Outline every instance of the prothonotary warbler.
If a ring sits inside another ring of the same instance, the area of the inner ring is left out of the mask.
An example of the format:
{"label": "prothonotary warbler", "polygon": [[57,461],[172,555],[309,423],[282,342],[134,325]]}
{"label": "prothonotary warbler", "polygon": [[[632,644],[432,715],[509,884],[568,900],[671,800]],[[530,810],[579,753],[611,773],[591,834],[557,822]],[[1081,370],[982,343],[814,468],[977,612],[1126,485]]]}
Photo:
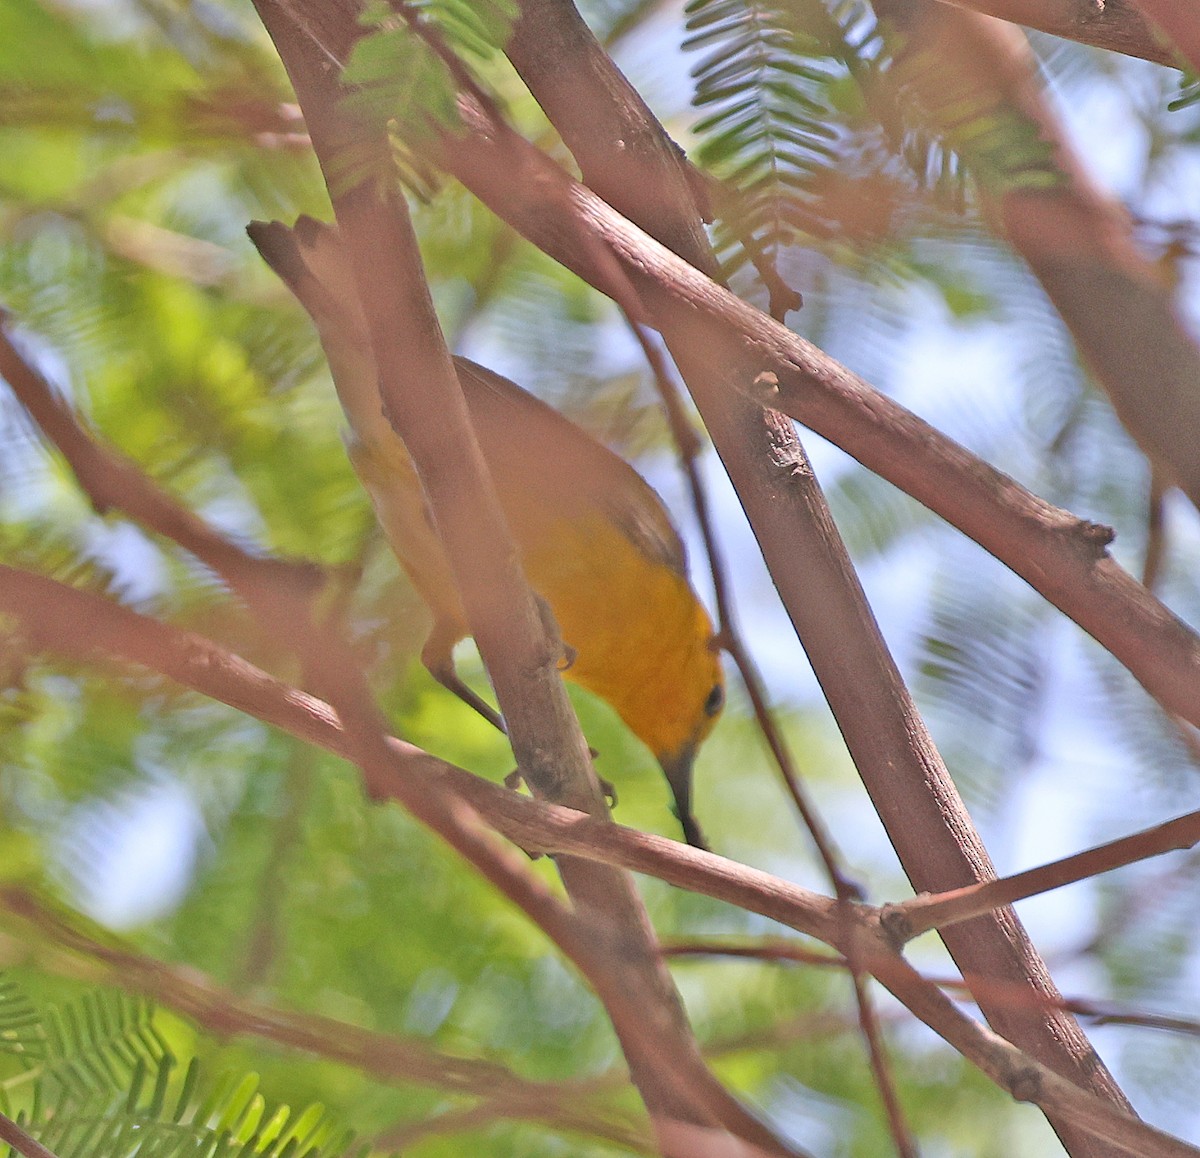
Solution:
{"label": "prothonotary warbler", "polygon": [[[453,359],[475,431],[530,582],[552,610],[571,661],[563,674],[608,702],[661,763],[674,797],[675,809],[689,844],[705,847],[691,805],[692,764],[698,747],[709,733],[724,704],[724,683],[712,622],[688,581],[684,546],[657,494],[628,463],[545,403],[508,380],[472,362]],[[248,233],[266,261],[290,288],[315,322],[351,432],[350,455],[394,552],[432,613],[433,625],[421,658],[433,676],[497,724],[498,715],[456,676],[451,649],[470,633],[450,570],[408,454],[383,413],[365,322],[336,228],[303,216],[292,229],[278,222],[251,224]]]}

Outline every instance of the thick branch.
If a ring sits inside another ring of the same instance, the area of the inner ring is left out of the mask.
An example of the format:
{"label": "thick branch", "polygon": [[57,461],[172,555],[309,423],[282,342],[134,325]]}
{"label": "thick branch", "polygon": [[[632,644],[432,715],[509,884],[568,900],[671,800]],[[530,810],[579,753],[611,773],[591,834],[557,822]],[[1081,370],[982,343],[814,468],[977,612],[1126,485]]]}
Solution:
{"label": "thick branch", "polygon": [[584,183],[612,206],[695,267],[715,276],[718,269],[700,219],[708,214],[700,199],[701,181],[692,174],[684,153],[669,137],[636,90],[619,71],[582,18],[572,0],[523,0],[505,52],[579,164]]}
{"label": "thick branch", "polygon": [[571,185],[566,193],[547,191],[568,180],[539,154],[481,119],[473,136],[457,138],[444,160],[496,211],[533,242],[599,289],[606,285],[606,271],[596,266],[591,248],[575,243],[578,230],[563,219],[572,211],[615,252],[628,271],[656,325],[665,328],[677,317],[694,318],[703,350],[713,344],[746,352],[757,368],[734,384],[796,418],[914,497],[986,548],[1107,648],[1165,708],[1200,727],[1200,638],[1106,554],[1107,532],[1045,502],[885,396],[812,345],[716,285],[654,241],[582,187]]}
{"label": "thick branch", "polygon": [[[897,680],[888,687],[856,680],[851,673],[895,667],[877,651],[878,641],[863,636],[853,605],[861,593],[843,583],[848,567],[832,562],[828,581],[804,586],[797,577],[811,573],[804,560],[826,558],[831,539],[809,519],[796,519],[780,505],[781,496],[799,497],[790,476],[804,466],[784,448],[794,445],[788,426],[776,417],[780,454],[772,460],[775,476],[742,495],[756,509],[756,529],[778,585],[806,643],[823,637],[829,654],[840,650],[845,663],[823,673],[842,686],[826,689],[829,700],[851,705],[849,717],[838,722],[854,735],[850,745],[858,767],[872,778],[873,798],[919,892],[929,883],[987,879],[991,870],[931,746],[925,744],[901,757],[890,741],[912,717],[911,701]],[[562,180],[493,123],[480,121],[471,138],[457,137],[443,159],[448,168],[525,235],[599,287],[607,288],[606,272],[593,264],[590,247],[574,244],[578,231],[570,215],[579,214],[621,257],[651,316],[682,359],[703,361],[727,382],[751,382],[767,366],[801,377],[797,361],[835,366],[811,347],[728,294],[651,241],[588,191],[575,186],[560,192]],[[1000,914],[994,940],[971,924],[947,933],[966,973],[1018,981],[1031,978],[1037,993],[1054,992],[1050,981],[1011,914]],[[1024,1043],[1035,1041],[1083,1080],[1108,1086],[1108,1076],[1070,1016],[1044,1016],[1006,1007],[988,1009],[1007,1033]],[[737,447],[758,445],[758,424],[722,395],[701,404],[710,428],[732,429],[728,466],[736,472]],[[955,841],[943,842],[948,818],[953,818]],[[913,780],[893,773],[896,768],[909,768]],[[848,658],[848,644],[866,649]],[[746,328],[727,324],[738,315]]]}
{"label": "thick branch", "polygon": [[[772,576],[854,761],[908,875],[920,892],[928,881],[975,882],[995,876],[989,858],[881,636],[815,475],[789,421],[774,411],[758,411],[730,387],[753,379],[762,368],[757,355],[742,344],[713,337],[706,322],[692,312],[659,308],[658,288],[634,275],[633,280],[684,377],[739,496]],[[599,181],[611,206],[661,240],[680,239],[671,245],[697,272],[715,267],[707,248],[692,239],[700,226],[678,169],[676,150],[638,96],[587,31],[570,0],[527,0],[507,50],[574,154],[589,184]],[[1128,1105],[1070,1015],[988,1007],[986,992],[979,999],[996,1025],[1035,1055],[1123,1106]],[[945,942],[964,973],[1027,982],[1038,992],[1053,993],[1053,983],[1013,913],[1004,910],[948,932]],[[512,170],[464,159],[457,142],[444,163],[484,201],[504,195],[495,178]],[[508,167],[519,161],[527,146],[483,107],[489,141],[508,154]],[[552,202],[565,209],[567,226],[586,213],[560,179]],[[1075,1153],[1097,1153],[1066,1123],[1054,1122]],[[563,75],[534,63],[549,40]],[[623,297],[600,261],[600,288],[621,301]],[[570,74],[573,91],[564,90],[564,74]]]}
{"label": "thick branch", "polygon": [[[1113,1149],[1147,1158],[1196,1158],[1200,1151],[1149,1127],[1058,1076],[962,1014],[894,951],[876,909],[841,904],[763,872],[681,844],[517,795],[395,740],[389,740],[389,768],[381,789],[418,811],[441,810],[455,800],[482,814],[512,841],[532,850],[595,858],[607,864],[635,869],[770,918],[819,939],[862,964],[920,1018],[1017,1098],[1031,1101],[1089,1135],[1112,1143]],[[21,617],[45,644],[70,657],[87,660],[97,652],[158,670],[190,687],[348,758],[356,748],[327,705],[289,688],[200,637],[141,616],[97,596],[0,565],[0,609]],[[679,1152],[699,1156],[704,1150],[695,1145]]]}
{"label": "thick branch", "polygon": [[1193,73],[1200,73],[1200,8],[1194,0],[1135,0],[1136,7],[1141,10],[1141,14],[1163,31],[1170,44],[1188,64]]}
{"label": "thick branch", "polygon": [[[390,737],[380,753],[363,743],[362,721],[347,721],[321,700],[289,687],[202,637],[167,626],[89,593],[77,591],[49,579],[0,565],[0,610],[19,616],[35,643],[83,660],[109,654],[147,667],[363,766],[368,789],[377,798],[395,799],[442,838],[540,927],[595,989],[614,1020],[620,1022],[633,1050],[646,1059],[659,1057],[658,1024],[642,1012],[643,1001],[623,989],[624,975],[612,967],[610,947],[597,938],[595,926],[568,910],[530,868],[525,855],[499,846],[479,822],[478,811],[527,806],[533,802],[436,760]],[[655,1123],[666,1155],[687,1153],[672,1145],[672,1136],[689,1122],[666,1115]],[[798,1153],[775,1142],[767,1131],[754,1123],[767,1140],[757,1147],[762,1156]],[[712,1146],[728,1145],[728,1136],[708,1125]],[[709,1102],[715,1114],[726,1114],[725,1106]],[[729,1095],[711,1078],[728,1103]]]}
{"label": "thick branch", "polygon": [[1089,1095],[1051,1070],[1037,1065],[1003,1038],[961,1013],[948,997],[926,981],[900,957],[874,958],[870,967],[879,981],[908,1009],[958,1049],[1018,1101],[1036,1102],[1052,1120],[1069,1122],[1077,1133],[1090,1135],[1096,1153],[1122,1153],[1141,1158],[1194,1158],[1200,1150],[1173,1136],[1149,1126],[1106,1101]]}
{"label": "thick branch", "polygon": [[[965,107],[1017,111],[1032,122],[1053,152],[1060,183],[1035,190],[1014,187],[988,199],[991,211],[1011,245],[1026,260],[1063,319],[1096,380],[1105,390],[1125,427],[1169,483],[1179,486],[1200,508],[1200,457],[1195,450],[1200,428],[1200,350],[1177,314],[1168,280],[1135,246],[1128,214],[1117,200],[1097,186],[1047,101],[1027,39],[1017,27],[928,0],[875,0],[875,8],[896,22],[928,67],[914,71],[912,82],[934,122],[953,126]],[[971,162],[970,147],[963,146],[964,156]]]}
{"label": "thick branch", "polygon": [[941,0],[941,2],[1102,49],[1113,51],[1167,65],[1173,65],[1172,54],[1143,17],[1131,0],[1052,0]]}
{"label": "thick branch", "polygon": [[[0,906],[32,927],[37,935],[81,957],[104,971],[88,977],[150,999],[157,1005],[174,1010],[217,1037],[252,1036],[359,1069],[384,1082],[421,1084],[450,1093],[487,1098],[508,1117],[538,1121],[642,1150],[647,1139],[629,1122],[617,1123],[615,1114],[580,1103],[589,1090],[583,1083],[528,1081],[497,1062],[454,1056],[434,1050],[425,1041],[379,1033],[327,1017],[278,1009],[233,993],[192,967],[180,968],[146,956],[113,941],[99,942],[42,904],[25,889],[11,885],[0,890]],[[28,931],[22,928],[23,939],[29,944]]]}
{"label": "thick branch", "polygon": [[[339,69],[331,69],[325,45],[309,36],[282,4],[259,0],[257,8],[282,57],[304,112],[351,258],[360,301],[366,315],[384,409],[412,458],[454,574],[474,636],[494,686],[523,776],[537,793],[601,815],[606,810],[585,742],[556,667],[562,650],[529,587],[476,441],[424,279],[416,241],[403,201],[371,180],[346,188],[346,156],[362,159],[367,148],[382,162],[391,148],[383,130],[355,122],[343,108]],[[788,1150],[737,1104],[714,1078],[701,1057],[669,973],[658,954],[650,921],[628,875],[564,857],[557,864],[575,907],[593,937],[591,979],[606,1006],[665,1149],[678,1123],[710,1130],[723,1126],[771,1154]]]}

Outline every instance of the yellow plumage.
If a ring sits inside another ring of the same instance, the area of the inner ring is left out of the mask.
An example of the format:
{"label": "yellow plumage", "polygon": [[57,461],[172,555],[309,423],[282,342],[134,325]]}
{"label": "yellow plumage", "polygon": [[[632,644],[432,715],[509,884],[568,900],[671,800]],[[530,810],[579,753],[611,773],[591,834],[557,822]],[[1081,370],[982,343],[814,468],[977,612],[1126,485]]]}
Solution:
{"label": "yellow plumage", "polygon": [[[510,381],[465,359],[454,360],[474,428],[530,582],[551,608],[573,660],[564,675],[606,700],[663,765],[687,840],[702,847],[702,837],[690,809],[691,766],[697,747],[710,731],[723,703],[723,679],[710,619],[688,582],[683,545],[655,491],[625,462],[549,406]],[[452,646],[470,632],[408,452],[383,415],[366,327],[335,229],[303,217],[292,230],[277,222],[251,224],[250,235],[265,259],[293,291],[315,321],[352,431],[351,457],[393,549],[435,621],[421,658],[434,676],[493,719],[495,713],[456,678],[451,657]]]}

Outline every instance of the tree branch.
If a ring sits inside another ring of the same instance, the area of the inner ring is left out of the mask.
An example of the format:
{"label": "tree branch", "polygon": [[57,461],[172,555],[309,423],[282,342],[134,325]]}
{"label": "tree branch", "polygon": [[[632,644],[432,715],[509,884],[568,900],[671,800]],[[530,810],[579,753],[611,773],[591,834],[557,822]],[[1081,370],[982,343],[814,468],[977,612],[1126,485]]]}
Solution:
{"label": "tree branch", "polygon": [[[389,172],[390,146],[384,126],[358,122],[344,107],[339,68],[331,68],[327,45],[309,35],[309,25],[297,23],[287,4],[260,0],[255,4],[293,83],[323,169],[367,321],[384,410],[411,457],[429,504],[475,639],[494,686],[522,775],[538,794],[602,816],[606,810],[584,738],[556,668],[563,649],[527,582],[476,441],[425,282],[415,236],[402,198],[378,178]],[[628,875],[566,857],[557,861],[560,874],[590,939],[589,978],[607,1009],[662,1144],[670,1152],[674,1133],[690,1124],[714,1133],[724,1128],[773,1155],[790,1151],[735,1101],[709,1071],[697,1047],[669,973],[658,954],[648,916]],[[369,178],[347,187],[346,157],[376,160]]]}
{"label": "tree branch", "polygon": [[[895,23],[926,67],[912,69],[911,84],[937,129],[954,125],[962,116],[963,107],[1026,117],[1053,152],[1057,183],[1032,189],[1013,183],[992,194],[983,189],[984,202],[1008,241],[1033,270],[1072,335],[1094,378],[1107,394],[1121,421],[1154,465],[1200,508],[1200,455],[1195,454],[1195,432],[1200,429],[1200,349],[1179,317],[1168,280],[1136,247],[1127,210],[1095,182],[1047,100],[1033,54],[1020,28],[929,0],[874,0],[875,10]],[[968,165],[972,160],[969,143],[961,148]]]}
{"label": "tree branch", "polygon": [[1200,73],[1200,9],[1194,0],[1134,0],[1134,4],[1144,17],[1164,33],[1170,44],[1188,64],[1193,73]]}
{"label": "tree branch", "polygon": [[[1196,1158],[1200,1151],[1147,1125],[1062,1078],[960,1012],[904,961],[893,947],[877,909],[842,904],[763,872],[675,842],[512,793],[389,737],[386,767],[376,786],[417,812],[441,811],[455,802],[482,816],[521,847],[558,855],[570,854],[641,872],[770,918],[820,940],[861,964],[923,1021],[1019,1100],[1028,1100],[1116,1150],[1146,1158]],[[101,598],[37,576],[0,566],[0,608],[21,618],[49,647],[76,659],[91,659],[95,651],[155,669],[201,692],[351,759],[357,747],[327,705],[289,688],[200,637],[151,620]],[[704,1154],[695,1133],[683,1124],[680,1134],[690,1146],[667,1153]],[[578,952],[570,928],[563,941]],[[749,1154],[770,1153],[749,1145]]]}
{"label": "tree branch", "polygon": [[[715,340],[693,312],[658,308],[654,285],[626,272],[649,310],[688,385],[748,517],[771,574],[861,777],[912,882],[982,880],[994,875],[988,856],[882,638],[815,475],[789,421],[769,410],[759,413],[730,387],[754,378],[762,365],[745,345]],[[605,201],[700,271],[712,274],[715,270],[677,148],[583,23],[571,0],[525,0],[506,51],[578,161],[586,183]],[[946,943],[963,972],[1027,981],[1036,989],[1054,988],[1044,967],[1011,911],[949,933]],[[1123,1097],[1073,1019],[1065,1013],[1029,1017],[1022,1011],[988,1010],[1020,1045],[1124,1106]],[[453,156],[445,149],[442,162],[486,202],[503,170],[466,165],[457,141]],[[508,152],[511,166],[527,147],[484,105],[489,140]],[[552,203],[565,209],[568,224],[588,213],[560,180]],[[624,296],[608,277],[595,285],[621,302]],[[872,1023],[863,1005],[864,1031]],[[904,1150],[904,1130],[896,1142]]]}
{"label": "tree branch", "polygon": [[37,1141],[13,1120],[0,1112],[0,1140],[10,1145],[25,1158],[56,1158],[54,1153]]}
{"label": "tree branch", "polygon": [[[624,264],[656,327],[665,328],[678,314],[694,317],[700,349],[739,350],[755,362],[755,373],[738,376],[732,385],[803,423],[917,499],[983,546],[1114,654],[1162,706],[1200,727],[1200,638],[1111,559],[1105,549],[1112,533],[1047,503],[884,395],[812,345],[717,285],[651,239],[584,188],[574,184],[542,156],[467,105],[472,134],[449,141],[442,162],[523,235],[599,289],[607,283],[587,248],[575,244],[563,217],[573,208]],[[565,182],[566,192],[546,191]]]}
{"label": "tree branch", "polygon": [[1163,65],[1174,66],[1173,54],[1162,42],[1131,0],[939,0],[953,6],[1021,25],[1083,44],[1148,60]]}
{"label": "tree branch", "polygon": [[40,372],[15,348],[7,332],[8,315],[0,309],[0,374],[48,440],[60,450],[97,514],[120,510],[146,529],[178,544],[224,579],[256,611],[276,607],[280,600],[304,602],[321,583],[320,569],[314,564],[288,561],[252,554],[222,536],[202,519],[167,492],[138,465],[96,439]]}
{"label": "tree branch", "polygon": [[1192,847],[1200,841],[1200,812],[1193,812],[1160,825],[1033,869],[996,880],[937,895],[924,895],[889,907],[885,919],[890,930],[901,940],[908,941],[924,932],[976,916],[989,909],[1047,892],[1153,856]]}
{"label": "tree branch", "polygon": [[[814,951],[782,937],[765,937],[756,939],[674,938],[663,942],[664,954],[672,958],[716,956],[772,963],[777,962],[795,963],[823,968],[846,969],[848,964],[844,957]],[[1058,999],[1062,1007],[1099,1025],[1120,1025],[1200,1036],[1200,1020],[1162,1014],[1148,1013],[1080,997],[1063,997]],[[961,992],[970,997],[970,989],[961,977],[933,977],[923,973],[925,980],[945,990]],[[1010,986],[999,993],[999,998],[1028,1005],[1031,996],[1026,986]],[[718,1048],[735,1051],[746,1048],[747,1038],[732,1037]],[[880,908],[881,920],[887,925],[891,906],[884,905]],[[791,1040],[793,1032],[786,1029],[785,1036]]]}
{"label": "tree branch", "polygon": [[190,966],[184,970],[111,942],[97,941],[40,902],[36,896],[20,886],[0,887],[0,906],[50,942],[102,968],[97,979],[177,1012],[216,1037],[253,1036],[296,1051],[336,1061],[386,1082],[425,1085],[452,1094],[477,1096],[503,1108],[504,1116],[541,1122],[643,1151],[647,1138],[630,1122],[617,1123],[615,1114],[585,1107],[580,1097],[588,1091],[588,1083],[528,1081],[499,1063],[440,1053],[421,1040],[376,1032],[326,1017],[283,1010],[238,996]]}

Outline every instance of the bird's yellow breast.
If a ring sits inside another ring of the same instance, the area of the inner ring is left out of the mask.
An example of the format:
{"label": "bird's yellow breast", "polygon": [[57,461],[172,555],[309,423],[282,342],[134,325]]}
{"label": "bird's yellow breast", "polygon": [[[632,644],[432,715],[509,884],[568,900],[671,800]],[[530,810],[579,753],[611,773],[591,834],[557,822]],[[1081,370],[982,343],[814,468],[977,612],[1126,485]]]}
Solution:
{"label": "bird's yellow breast", "polygon": [[596,514],[553,522],[535,542],[516,534],[529,580],[551,607],[564,641],[575,657],[564,675],[608,702],[657,757],[672,756],[686,745],[699,743],[711,728],[713,712],[705,710],[713,688],[721,684],[720,662],[714,648],[712,623],[684,577],[671,568],[642,554],[618,526]]}
{"label": "bird's yellow breast", "polygon": [[[710,618],[682,574],[659,559],[647,556],[625,530],[599,508],[581,509],[577,496],[515,493],[511,485],[498,491],[530,583],[551,609],[572,660],[563,675],[610,703],[629,727],[660,759],[701,741],[712,724],[704,705],[722,678]],[[397,440],[382,447],[351,447],[356,468],[370,492],[386,534],[410,579],[436,618],[462,638],[469,632],[448,564],[426,509],[415,472]]]}

